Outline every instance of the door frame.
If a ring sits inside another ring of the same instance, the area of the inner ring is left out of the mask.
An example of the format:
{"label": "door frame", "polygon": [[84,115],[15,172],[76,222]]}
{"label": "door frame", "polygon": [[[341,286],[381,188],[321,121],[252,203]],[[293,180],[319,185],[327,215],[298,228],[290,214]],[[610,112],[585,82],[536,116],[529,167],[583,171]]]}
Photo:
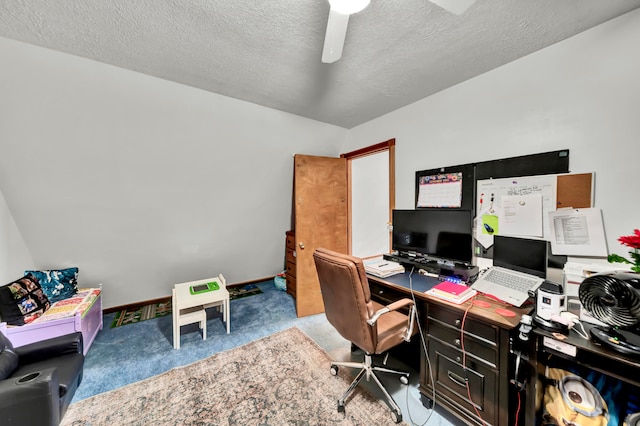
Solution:
{"label": "door frame", "polygon": [[392,235],[390,226],[392,222],[392,212],[395,207],[395,137],[386,141],[374,145],[339,155],[347,160],[347,182],[348,194],[347,213],[348,217],[347,232],[348,253],[352,255],[352,161],[363,157],[383,152],[388,151],[389,171],[389,214],[388,218],[389,238],[389,250],[391,250],[392,242]]}

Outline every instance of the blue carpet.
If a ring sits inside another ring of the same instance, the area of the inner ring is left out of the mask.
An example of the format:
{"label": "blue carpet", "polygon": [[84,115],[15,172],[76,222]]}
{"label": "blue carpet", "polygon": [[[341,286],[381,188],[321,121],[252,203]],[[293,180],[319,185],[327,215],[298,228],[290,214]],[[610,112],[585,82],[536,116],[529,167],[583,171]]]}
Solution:
{"label": "blue carpet", "polygon": [[100,331],[86,357],[83,380],[74,397],[73,402],[137,381],[156,375],[175,367],[191,363],[221,351],[227,350],[292,326],[297,326],[328,352],[337,347],[348,345],[327,322],[324,314],[297,319],[293,298],[283,291],[276,289],[272,280],[257,284],[263,293],[230,301],[231,322],[231,333],[227,334],[219,313],[213,309],[208,310],[207,339],[203,341],[197,323],[181,327],[181,350],[173,350],[172,317],[168,316],[110,329],[115,313],[104,315],[105,327]]}
{"label": "blue carpet", "polygon": [[[162,373],[172,368],[192,363],[221,351],[231,349],[290,327],[296,326],[311,338],[335,359],[362,358],[362,351],[350,352],[350,343],[342,338],[328,322],[324,313],[297,319],[294,301],[291,296],[275,288],[273,281],[267,281],[257,284],[264,293],[230,301],[231,323],[231,333],[226,335],[226,327],[221,320],[221,315],[214,309],[208,311],[207,340],[203,341],[197,323],[181,327],[181,350],[173,350],[172,317],[168,316],[110,329],[115,313],[104,315],[104,329],[100,331],[86,356],[82,383],[74,396],[74,402]],[[435,411],[425,409],[422,405],[418,388],[419,374],[413,371],[409,386],[401,386],[394,375],[386,375],[381,378],[402,409],[404,419],[407,423],[423,425],[427,419],[430,426],[451,426],[459,423],[448,414],[441,415],[439,406]],[[380,398],[379,390],[369,382],[363,382],[364,386]],[[390,367],[406,370],[406,365],[395,364],[391,356]]]}

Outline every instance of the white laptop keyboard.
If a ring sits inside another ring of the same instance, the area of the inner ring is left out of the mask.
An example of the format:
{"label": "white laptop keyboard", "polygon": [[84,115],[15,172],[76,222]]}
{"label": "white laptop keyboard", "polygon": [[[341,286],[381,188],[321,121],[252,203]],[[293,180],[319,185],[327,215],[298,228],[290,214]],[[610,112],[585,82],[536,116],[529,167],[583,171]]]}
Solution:
{"label": "white laptop keyboard", "polygon": [[495,269],[490,269],[483,278],[483,279],[508,288],[526,293],[527,292],[538,283],[538,280],[529,278],[529,277],[518,275]]}

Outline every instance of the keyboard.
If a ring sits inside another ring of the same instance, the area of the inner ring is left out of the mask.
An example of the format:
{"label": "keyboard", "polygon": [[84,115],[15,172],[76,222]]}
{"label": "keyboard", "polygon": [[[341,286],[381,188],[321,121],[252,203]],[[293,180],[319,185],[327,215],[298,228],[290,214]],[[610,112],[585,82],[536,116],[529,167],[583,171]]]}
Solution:
{"label": "keyboard", "polygon": [[519,291],[526,292],[538,283],[538,280],[523,276],[511,274],[502,270],[491,269],[484,277],[484,279],[493,283]]}
{"label": "keyboard", "polygon": [[532,275],[520,273],[512,270],[493,266],[476,281],[473,283],[472,288],[478,291],[492,296],[515,306],[522,306],[530,297],[530,291],[536,290],[542,283],[545,280]]}

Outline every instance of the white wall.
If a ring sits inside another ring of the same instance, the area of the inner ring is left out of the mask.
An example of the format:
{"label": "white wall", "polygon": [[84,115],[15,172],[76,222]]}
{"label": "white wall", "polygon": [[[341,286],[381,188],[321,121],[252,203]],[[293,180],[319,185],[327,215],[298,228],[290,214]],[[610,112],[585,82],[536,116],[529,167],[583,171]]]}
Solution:
{"label": "white wall", "polygon": [[[348,130],[51,50],[0,38],[0,188],[38,268],[79,266],[81,286],[103,282],[106,308],[170,295],[171,284],[223,273],[230,283],[269,277],[284,270],[285,233],[291,226],[293,153],[337,156]],[[0,252],[0,265],[21,259],[3,259]],[[15,265],[21,272],[28,265]]]}
{"label": "white wall", "polygon": [[8,283],[24,275],[24,271],[28,269],[32,269],[35,265],[28,249],[18,229],[3,195],[0,190],[0,285]]}
{"label": "white wall", "polygon": [[570,168],[572,172],[595,172],[595,205],[602,209],[609,251],[627,256],[627,249],[616,242],[619,235],[628,235],[640,226],[640,198],[638,190],[640,155],[640,59],[638,44],[640,37],[640,10],[636,10],[574,37],[403,108],[351,130],[342,151],[347,152],[391,138],[396,138],[396,208],[414,208],[415,171],[569,148],[570,152]]}

